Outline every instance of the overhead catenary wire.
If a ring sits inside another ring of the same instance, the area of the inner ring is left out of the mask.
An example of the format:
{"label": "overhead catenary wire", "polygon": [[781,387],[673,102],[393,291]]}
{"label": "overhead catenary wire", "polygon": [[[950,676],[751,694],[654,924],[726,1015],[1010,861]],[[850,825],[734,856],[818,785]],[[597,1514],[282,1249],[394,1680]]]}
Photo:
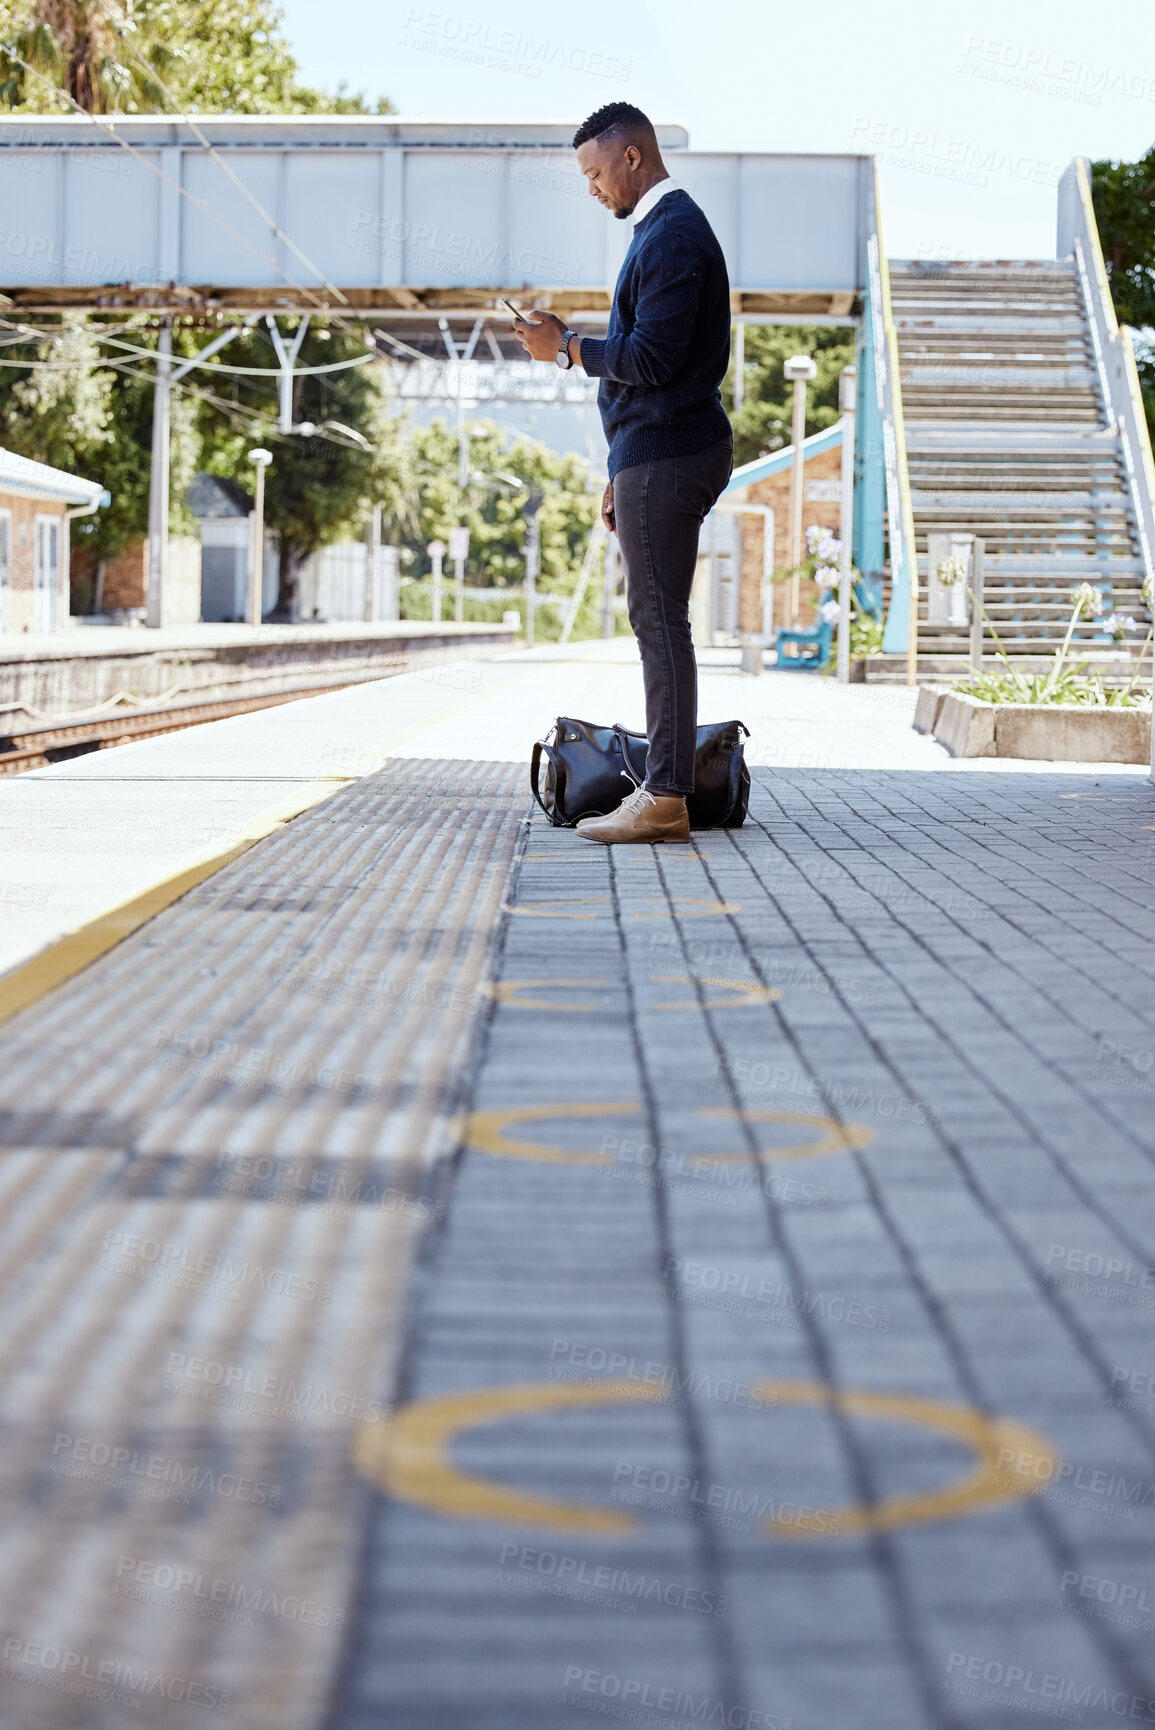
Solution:
{"label": "overhead catenary wire", "polygon": [[[331,322],[347,334],[357,334],[364,340],[364,327],[357,333],[345,318],[332,314],[332,309],[314,291],[296,280],[274,256],[263,252],[254,243],[214,210],[208,200],[198,198],[117,133],[113,125],[104,125],[98,116],[82,107],[74,98],[21,56],[9,43],[0,42],[0,49],[82,116],[108,135],[121,148],[213,221],[284,278],[286,283],[312,302],[317,310],[330,316]],[[202,146],[261,217],[275,237],[281,239],[345,307],[351,307],[347,298],[319,269],[255,199],[190,114],[178,107],[177,117],[194,132]],[[139,63],[169,99],[175,101],[167,85],[132,44],[127,44]],[[412,358],[431,359],[384,331],[375,333]],[[319,372],[364,362],[359,360],[310,369]],[[377,347],[365,359],[384,358]],[[119,35],[124,36],[121,19],[113,20]],[[448,368],[448,358],[440,364]]]}
{"label": "overhead catenary wire", "polygon": [[[99,116],[86,109],[50,78],[26,60],[8,42],[0,42],[0,48],[7,56],[64,100],[77,113],[97,127],[165,184],[220,226],[264,263],[279,273],[288,285],[313,302],[316,310],[331,314],[331,307],[312,289],[297,281],[273,255],[265,253],[251,240],[216,212],[206,200],[197,197],[121,136],[111,124],[104,124]],[[349,305],[346,297],[340,296],[344,304]],[[211,155],[214,147],[206,145]],[[272,226],[272,218],[264,218]]]}
{"label": "overhead catenary wire", "polygon": [[[294,446],[298,440],[280,432],[276,418],[267,418],[259,409],[249,409],[183,381],[170,383],[171,391],[194,397],[219,411],[254,436],[288,446]],[[112,370],[151,386],[155,383],[155,377],[126,361],[102,358],[94,370]],[[58,369],[60,363],[50,360],[28,361],[1,360],[0,368],[35,371]],[[343,450],[350,447],[347,439],[333,437],[326,429],[330,423],[314,423],[312,436]]]}
{"label": "overhead catenary wire", "polygon": [[194,117],[178,103],[172,91],[161,76],[130,40],[124,28],[125,18],[106,6],[105,10],[117,33],[129,51],[175,109],[182,122],[190,127],[199,141],[221,170],[267,225],[274,237],[282,241],[302,264],[315,275],[326,291],[347,308],[350,304],[346,295],[331,282],[263,207],[207,137]]}

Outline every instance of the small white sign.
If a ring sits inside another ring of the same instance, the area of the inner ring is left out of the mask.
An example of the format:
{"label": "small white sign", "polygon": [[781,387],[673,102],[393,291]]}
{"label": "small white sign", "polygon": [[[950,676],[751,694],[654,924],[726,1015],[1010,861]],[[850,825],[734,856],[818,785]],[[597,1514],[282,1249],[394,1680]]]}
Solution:
{"label": "small white sign", "polygon": [[805,482],[804,496],[805,502],[841,502],[842,492],[841,480],[836,479],[828,480],[809,480]]}
{"label": "small white sign", "polygon": [[439,540],[435,540],[427,545],[427,552],[430,558],[435,560],[441,558],[445,554],[446,548],[444,543]]}
{"label": "small white sign", "polygon": [[468,558],[470,537],[468,528],[464,526],[453,527],[449,532],[448,545],[449,555],[453,560],[464,559]]}

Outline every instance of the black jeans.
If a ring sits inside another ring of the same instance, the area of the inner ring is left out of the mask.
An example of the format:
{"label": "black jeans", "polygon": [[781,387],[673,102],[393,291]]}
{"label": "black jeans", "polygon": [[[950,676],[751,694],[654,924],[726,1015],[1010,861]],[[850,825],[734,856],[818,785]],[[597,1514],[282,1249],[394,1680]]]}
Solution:
{"label": "black jeans", "polygon": [[620,471],[615,477],[613,495],[618,542],[625,563],[628,612],[642,660],[648,740],[646,787],[655,794],[689,794],[693,791],[697,717],[696,665],[690,631],[689,602],[695,570],[701,524],[726,485],[732,471],[733,441],[728,438],[700,452],[643,463]]}

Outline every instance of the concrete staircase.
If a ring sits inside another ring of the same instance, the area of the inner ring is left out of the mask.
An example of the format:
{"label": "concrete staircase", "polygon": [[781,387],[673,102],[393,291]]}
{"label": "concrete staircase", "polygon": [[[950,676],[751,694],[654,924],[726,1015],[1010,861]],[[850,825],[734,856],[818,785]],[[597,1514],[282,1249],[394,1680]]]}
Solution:
{"label": "concrete staircase", "polygon": [[[911,492],[922,588],[918,640],[920,671],[958,672],[970,649],[965,629],[926,623],[927,533],[965,530],[985,539],[985,606],[1004,646],[1018,665],[1041,668],[1063,638],[1075,586],[1086,580],[1105,591],[1106,611],[1129,613],[1146,628],[1147,616],[1140,599],[1142,564],[1117,432],[1111,427],[1099,387],[1089,327],[1073,261],[890,265],[891,299],[898,340]],[[1132,651],[1086,620],[1075,631],[1077,657],[1129,675]]]}

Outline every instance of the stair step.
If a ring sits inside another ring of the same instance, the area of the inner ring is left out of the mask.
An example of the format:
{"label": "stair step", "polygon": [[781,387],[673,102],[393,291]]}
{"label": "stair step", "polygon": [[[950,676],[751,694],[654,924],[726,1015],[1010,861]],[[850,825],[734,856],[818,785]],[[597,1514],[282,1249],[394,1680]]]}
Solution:
{"label": "stair step", "polygon": [[[993,426],[1002,426],[1011,423],[1022,425],[1035,421],[1044,425],[1048,417],[1045,404],[1004,402],[992,396],[991,406],[985,413],[973,412],[984,409],[984,405],[976,402],[968,405],[972,411],[971,418],[975,420],[985,419]],[[921,418],[926,422],[937,418],[940,411],[942,419],[953,418],[957,411],[957,405],[943,405],[941,411],[921,399],[915,405]],[[1097,406],[1089,404],[1081,416],[1068,404],[1063,406],[1067,419],[1081,418],[1092,426],[1099,419]]]}
{"label": "stair step", "polygon": [[954,508],[971,514],[998,512],[1006,521],[1026,513],[1046,513],[1049,520],[1062,519],[1083,520],[1089,515],[1096,519],[1127,515],[1127,502],[1123,493],[1079,494],[1065,490],[1047,494],[1028,492],[975,492],[951,489],[936,490],[912,486],[912,502],[917,510],[936,511]]}
{"label": "stair step", "polygon": [[1100,427],[1090,431],[1084,426],[1061,424],[1015,430],[1011,428],[1001,429],[996,438],[986,426],[978,425],[963,416],[956,416],[953,424],[920,425],[916,416],[907,416],[908,452],[942,456],[968,455],[993,460],[1019,457],[1030,462],[1076,456],[1083,459],[1101,461],[1118,455],[1120,450],[1117,434],[1113,430]]}
{"label": "stair step", "polygon": [[1096,402],[1094,373],[1087,367],[1056,366],[1049,370],[1008,363],[1000,367],[986,363],[963,367],[941,363],[930,366],[914,363],[900,366],[904,400],[908,392],[931,388],[938,392],[961,393],[963,397],[987,391],[998,392],[1000,396],[1037,394],[1052,403],[1066,396],[1089,399]]}
{"label": "stair step", "polygon": [[1142,561],[1138,556],[1090,557],[1075,555],[1000,555],[987,552],[984,561],[984,579],[987,584],[999,578],[1019,574],[1030,578],[1053,577],[1068,579],[1073,585],[1082,581],[1117,580],[1122,577],[1132,577],[1141,582],[1144,573]]}

